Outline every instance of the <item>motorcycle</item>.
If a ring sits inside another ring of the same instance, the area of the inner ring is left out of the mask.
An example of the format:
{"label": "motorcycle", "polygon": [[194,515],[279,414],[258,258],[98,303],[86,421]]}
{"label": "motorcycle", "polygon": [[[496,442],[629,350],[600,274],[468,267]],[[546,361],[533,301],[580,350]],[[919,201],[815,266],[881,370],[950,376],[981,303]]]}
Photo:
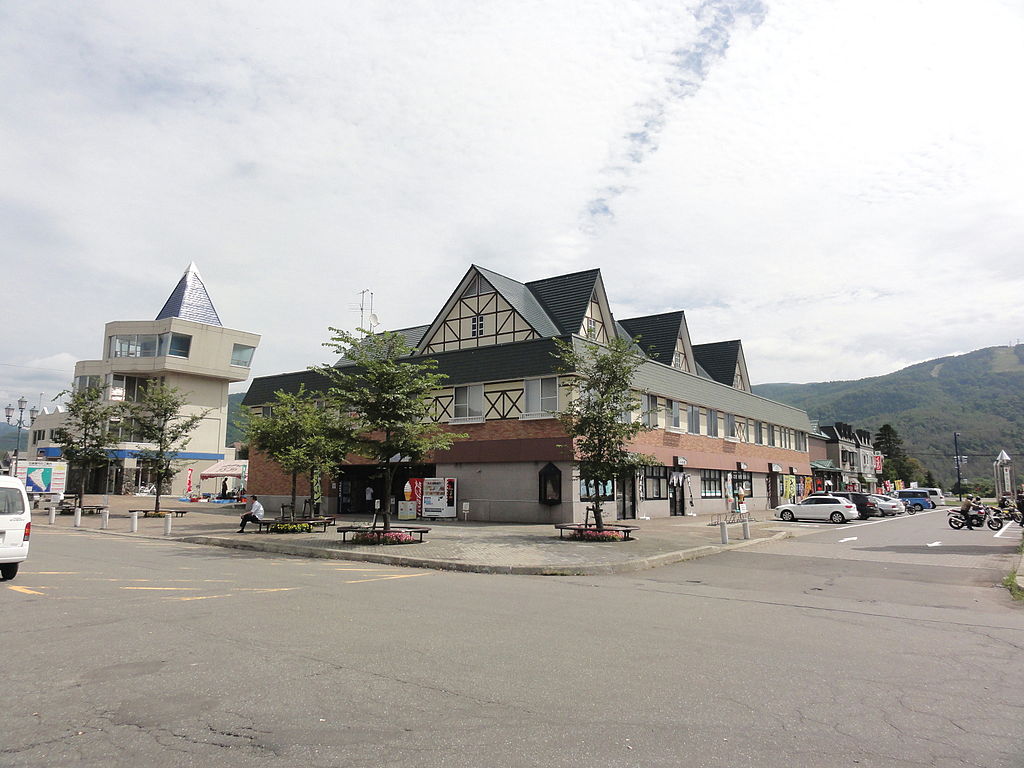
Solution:
{"label": "motorcycle", "polygon": [[[1003,527],[1004,523],[1002,515],[997,513],[1000,511],[987,508],[981,510],[973,507],[970,513],[972,527],[979,528],[985,525],[992,530],[997,531]],[[948,513],[947,523],[950,527],[957,530],[964,528],[966,524],[964,513],[959,510],[953,510]]]}
{"label": "motorcycle", "polygon": [[905,508],[905,512],[910,515],[914,515],[917,511],[916,507],[906,500],[902,500]]}

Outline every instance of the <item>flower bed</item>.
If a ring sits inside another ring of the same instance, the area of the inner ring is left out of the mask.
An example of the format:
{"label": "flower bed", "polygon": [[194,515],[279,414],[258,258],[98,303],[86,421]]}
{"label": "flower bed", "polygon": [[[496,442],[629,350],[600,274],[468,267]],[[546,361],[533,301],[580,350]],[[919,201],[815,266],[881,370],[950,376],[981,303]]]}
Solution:
{"label": "flower bed", "polygon": [[286,523],[278,523],[269,527],[269,531],[272,533],[308,533],[312,531],[312,525],[301,523],[294,524]]}
{"label": "flower bed", "polygon": [[389,532],[367,533],[358,532],[353,534],[351,541],[355,544],[378,545],[376,544],[387,545],[406,544],[413,543],[415,540],[413,536],[403,531],[387,531]]}
{"label": "flower bed", "polygon": [[580,529],[572,532],[568,538],[572,540],[596,542],[619,541],[623,541],[623,532],[615,530],[607,530],[599,531],[595,529]]}

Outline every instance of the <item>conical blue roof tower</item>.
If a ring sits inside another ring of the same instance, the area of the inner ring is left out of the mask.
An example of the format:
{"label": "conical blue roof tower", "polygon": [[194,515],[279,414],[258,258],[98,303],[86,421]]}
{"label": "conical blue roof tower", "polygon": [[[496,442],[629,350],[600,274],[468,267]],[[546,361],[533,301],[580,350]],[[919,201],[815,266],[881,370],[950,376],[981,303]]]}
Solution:
{"label": "conical blue roof tower", "polygon": [[219,316],[211,300],[195,264],[191,262],[155,319],[159,320],[171,317],[217,326],[222,326]]}

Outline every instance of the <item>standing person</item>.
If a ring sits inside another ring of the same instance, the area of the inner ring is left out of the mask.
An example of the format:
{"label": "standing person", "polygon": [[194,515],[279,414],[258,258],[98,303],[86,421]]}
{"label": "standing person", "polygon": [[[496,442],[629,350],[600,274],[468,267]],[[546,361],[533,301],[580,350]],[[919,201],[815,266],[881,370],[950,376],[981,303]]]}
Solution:
{"label": "standing person", "polygon": [[222,480],[222,485],[220,497],[222,499],[228,498],[228,486],[226,478]]}
{"label": "standing person", "polygon": [[239,533],[244,533],[247,522],[254,522],[261,521],[264,516],[264,509],[262,505],[258,500],[258,497],[254,495],[252,498],[253,502],[250,511],[241,516]]}

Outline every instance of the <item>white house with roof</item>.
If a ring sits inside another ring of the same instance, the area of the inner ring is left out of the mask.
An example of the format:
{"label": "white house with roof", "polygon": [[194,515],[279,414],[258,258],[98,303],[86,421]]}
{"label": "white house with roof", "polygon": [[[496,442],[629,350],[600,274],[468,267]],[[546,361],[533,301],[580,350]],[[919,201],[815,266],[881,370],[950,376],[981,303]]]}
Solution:
{"label": "white house with roof", "polygon": [[[180,457],[183,470],[174,478],[171,493],[184,493],[190,467],[196,483],[200,473],[218,461],[234,458],[234,451],[225,447],[228,421],[228,385],[247,379],[260,335],[224,327],[195,264],[191,262],[154,320],[114,321],[105,324],[100,359],[79,361],[75,367],[73,388],[100,387],[107,402],[134,401],[147,380],[158,378],[187,395],[184,415],[202,414],[203,418]],[[89,493],[117,493],[149,485],[149,470],[137,460],[137,451],[147,445],[138,441],[126,422],[114,426],[119,436],[107,476],[90,478]],[[60,458],[61,448],[54,441],[54,433],[63,423],[67,415],[59,409],[41,414],[31,426],[28,455],[44,459]]]}

